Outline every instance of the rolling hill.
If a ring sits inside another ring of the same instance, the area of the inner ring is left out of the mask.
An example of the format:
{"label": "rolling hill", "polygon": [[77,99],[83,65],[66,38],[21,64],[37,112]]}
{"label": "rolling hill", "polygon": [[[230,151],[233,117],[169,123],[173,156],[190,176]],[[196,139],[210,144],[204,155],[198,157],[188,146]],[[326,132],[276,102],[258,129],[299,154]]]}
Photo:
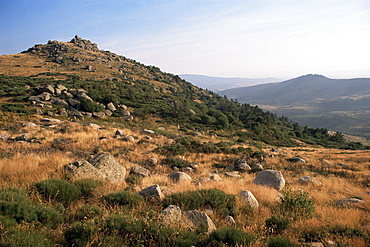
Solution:
{"label": "rolling hill", "polygon": [[268,110],[277,114],[286,116],[302,125],[325,128],[345,133],[365,136],[369,136],[370,130],[369,122],[370,118],[370,78],[342,79],[331,79],[321,75],[306,75],[279,83],[270,83],[248,87],[225,90],[218,93],[221,95],[225,95],[230,98],[236,99],[240,102],[246,102],[259,106],[263,109]]}
{"label": "rolling hill", "polygon": [[194,85],[206,89],[216,92],[228,89],[235,88],[250,86],[265,83],[282,81],[280,79],[268,77],[269,78],[248,78],[226,77],[215,77],[202,75],[190,74],[180,74],[179,76],[184,79],[192,83]]}

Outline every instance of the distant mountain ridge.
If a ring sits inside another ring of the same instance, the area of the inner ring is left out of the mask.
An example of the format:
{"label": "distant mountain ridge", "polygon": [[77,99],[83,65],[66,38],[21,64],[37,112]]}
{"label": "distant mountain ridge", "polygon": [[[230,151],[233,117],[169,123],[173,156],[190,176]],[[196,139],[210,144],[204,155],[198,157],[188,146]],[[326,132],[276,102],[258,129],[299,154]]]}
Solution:
{"label": "distant mountain ridge", "polygon": [[265,84],[226,90],[218,92],[221,95],[225,95],[229,98],[237,99],[239,102],[257,105],[266,110],[282,115],[286,116],[302,125],[306,125],[312,127],[323,127],[346,133],[366,135],[370,135],[370,127],[367,125],[370,120],[370,78],[340,79],[331,79],[321,75],[314,75],[310,74],[278,83],[269,83]]}
{"label": "distant mountain ridge", "polygon": [[281,79],[274,78],[270,77],[264,78],[249,78],[227,77],[217,77],[201,75],[193,74],[180,74],[179,76],[189,82],[196,86],[216,92],[223,90],[248,86],[256,85],[264,83],[277,82],[281,81]]}

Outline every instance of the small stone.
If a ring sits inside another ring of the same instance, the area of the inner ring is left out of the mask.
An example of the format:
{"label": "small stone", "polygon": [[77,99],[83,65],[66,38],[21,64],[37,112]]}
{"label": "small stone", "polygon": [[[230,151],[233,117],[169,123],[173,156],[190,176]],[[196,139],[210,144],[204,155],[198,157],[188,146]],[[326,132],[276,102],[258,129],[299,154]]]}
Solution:
{"label": "small stone", "polygon": [[244,202],[245,203],[250,206],[254,209],[257,209],[259,205],[259,204],[257,200],[253,194],[253,193],[247,190],[246,191],[242,191],[240,194]]}
{"label": "small stone", "polygon": [[241,177],[239,173],[240,172],[235,171],[237,172],[225,172],[225,176],[230,177],[236,178],[240,178]]}
{"label": "small stone", "polygon": [[212,231],[216,230],[216,227],[213,222],[205,212],[198,212],[198,210],[191,210],[189,211],[185,211],[183,214],[186,222],[191,224],[197,227],[204,225],[207,227],[207,233],[211,233]]}
{"label": "small stone", "polygon": [[165,197],[161,191],[161,189],[159,185],[155,185],[148,187],[144,189],[139,192],[140,195],[149,199],[160,201],[162,201]]}
{"label": "small stone", "polygon": [[123,139],[126,141],[127,141],[131,142],[135,140],[135,138],[134,137],[129,135],[130,136],[127,136]]}
{"label": "small stone", "polygon": [[236,225],[236,223],[233,217],[232,216],[228,216],[225,218],[225,222],[226,221],[228,225],[232,227]]}
{"label": "small stone", "polygon": [[192,178],[187,174],[183,172],[176,172],[169,174],[168,177],[173,183],[187,182],[191,182],[192,180]]}
{"label": "small stone", "polygon": [[130,169],[130,174],[134,174],[138,176],[145,177],[149,177],[150,175],[150,171],[147,169],[139,166],[135,166]]}

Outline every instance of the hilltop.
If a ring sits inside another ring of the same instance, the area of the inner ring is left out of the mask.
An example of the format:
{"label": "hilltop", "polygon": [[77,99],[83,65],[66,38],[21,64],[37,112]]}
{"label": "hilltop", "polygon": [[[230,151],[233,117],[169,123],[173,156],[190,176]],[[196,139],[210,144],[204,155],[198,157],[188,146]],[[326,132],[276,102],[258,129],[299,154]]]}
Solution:
{"label": "hilltop", "polygon": [[370,95],[370,78],[342,79],[331,79],[321,75],[306,75],[279,83],[269,83],[255,86],[226,90],[219,93],[230,98],[236,99],[240,102],[246,102],[257,105],[264,109],[275,113],[279,115],[283,115],[303,125],[307,125],[311,127],[319,127],[350,134],[355,134],[368,137],[369,133],[368,122],[370,119],[368,112],[370,109],[369,105]]}
{"label": "hilltop", "polygon": [[68,42],[51,41],[43,45],[37,45],[19,54],[0,56],[0,246],[180,246],[265,246],[328,245],[367,246],[369,242],[369,177],[370,155],[369,148],[357,142],[346,142],[342,133],[333,133],[323,128],[308,128],[250,105],[242,104],[197,87],[175,75],[163,72],[157,67],[144,65],[132,59],[99,49],[96,44],[77,36]]}

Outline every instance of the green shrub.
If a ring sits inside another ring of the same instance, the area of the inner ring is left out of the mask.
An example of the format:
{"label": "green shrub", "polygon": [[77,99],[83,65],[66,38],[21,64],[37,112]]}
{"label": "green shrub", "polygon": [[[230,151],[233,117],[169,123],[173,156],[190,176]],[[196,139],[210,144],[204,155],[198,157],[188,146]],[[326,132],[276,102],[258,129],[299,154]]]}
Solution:
{"label": "green shrub", "polygon": [[59,224],[63,222],[63,218],[59,212],[53,208],[43,207],[40,205],[32,203],[26,194],[25,191],[17,189],[11,188],[5,188],[0,190],[0,213],[11,217],[18,222],[26,221],[27,222],[38,221],[46,224],[53,223]]}
{"label": "green shrub", "polygon": [[190,210],[208,207],[210,207],[214,210],[219,214],[223,216],[233,215],[235,214],[236,202],[234,195],[229,195],[224,192],[217,189],[203,189],[205,190],[191,191],[187,191],[178,193],[174,193],[164,199],[163,203],[165,207],[172,205],[177,205],[183,210]]}
{"label": "green shrub", "polygon": [[287,190],[283,192],[283,196],[281,199],[281,205],[283,210],[286,214],[288,216],[292,217],[293,219],[306,218],[313,218],[315,209],[314,200],[308,193],[304,192],[293,192],[289,190]]}
{"label": "green shrub", "polygon": [[289,220],[286,218],[285,218],[274,216],[273,216],[265,221],[265,225],[269,233],[276,234],[280,234],[287,228],[289,224]]}
{"label": "green shrub", "polygon": [[0,240],[0,246],[17,247],[36,247],[55,246],[54,242],[43,234],[35,230],[17,229],[16,231],[11,233],[7,237]]}
{"label": "green shrub", "polygon": [[99,112],[104,110],[103,106],[100,105],[88,99],[84,98],[83,97],[80,101],[80,108],[82,111],[91,112]]}
{"label": "green shrub", "polygon": [[36,189],[46,198],[44,199],[50,199],[66,204],[70,203],[77,200],[81,197],[81,191],[77,186],[73,184],[63,180],[53,179],[47,179],[49,180],[45,180],[41,181],[35,185]]}
{"label": "green shrub", "polygon": [[281,237],[273,237],[275,238],[270,238],[268,242],[268,247],[296,247],[299,246],[295,244],[290,241],[289,239]]}
{"label": "green shrub", "polygon": [[74,183],[81,191],[82,196],[87,197],[93,197],[93,191],[98,187],[102,186],[103,183],[100,181],[88,178],[87,179],[83,179],[75,181]]}
{"label": "green shrub", "polygon": [[178,167],[176,168],[182,169],[189,166],[189,163],[186,161],[181,159],[170,157],[168,157],[161,161],[162,164],[165,165],[172,167]]}
{"label": "green shrub", "polygon": [[98,230],[96,226],[88,223],[83,223],[79,221],[77,221],[69,228],[64,232],[65,239],[67,243],[68,246],[72,246],[76,247],[81,246],[87,246],[88,243],[92,241],[92,237]]}
{"label": "green shrub", "polygon": [[3,111],[11,112],[21,114],[29,114],[29,111],[26,109],[24,104],[16,103],[8,103],[10,104],[6,104],[2,105],[0,109]]}
{"label": "green shrub", "polygon": [[81,221],[82,220],[87,220],[92,219],[96,217],[100,216],[103,214],[103,210],[97,206],[89,204],[85,204],[76,210],[75,217],[74,215],[75,220]]}
{"label": "green shrub", "polygon": [[123,205],[132,206],[133,206],[143,201],[143,197],[134,192],[130,191],[121,191],[113,193],[103,196],[103,198],[101,198],[110,204],[113,205],[125,206]]}
{"label": "green shrub", "polygon": [[221,247],[226,245],[229,246],[245,246],[250,244],[255,238],[252,234],[244,232],[235,228],[225,227],[226,228],[221,228],[216,230],[211,233],[205,243],[206,246],[219,246]]}
{"label": "green shrub", "polygon": [[141,185],[142,183],[143,178],[141,176],[134,174],[129,174],[126,178],[125,180],[127,184],[132,185],[130,186],[137,185]]}

